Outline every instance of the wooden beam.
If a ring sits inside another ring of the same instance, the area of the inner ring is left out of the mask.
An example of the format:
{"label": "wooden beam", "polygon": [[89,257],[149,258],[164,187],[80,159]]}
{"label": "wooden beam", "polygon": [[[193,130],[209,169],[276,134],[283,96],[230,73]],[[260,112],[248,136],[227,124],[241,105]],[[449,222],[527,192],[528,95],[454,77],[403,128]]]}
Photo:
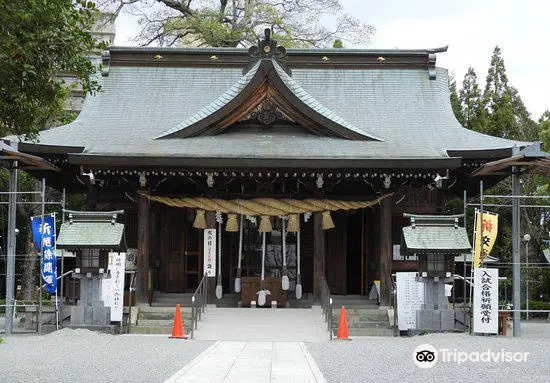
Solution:
{"label": "wooden beam", "polygon": [[149,237],[150,207],[149,200],[144,196],[138,193],[138,254],[137,267],[138,273],[137,277],[136,292],[137,298],[140,303],[147,303],[148,276],[149,270]]}
{"label": "wooden beam", "polygon": [[380,202],[380,239],[379,243],[380,265],[380,306],[390,306],[391,291],[393,290],[391,273],[392,261],[392,213],[393,197],[389,196]]}
{"label": "wooden beam", "polygon": [[325,233],[322,227],[322,212],[315,212],[313,216],[313,287],[314,301],[316,304],[320,303],[321,293],[321,287],[322,281],[325,276]]}

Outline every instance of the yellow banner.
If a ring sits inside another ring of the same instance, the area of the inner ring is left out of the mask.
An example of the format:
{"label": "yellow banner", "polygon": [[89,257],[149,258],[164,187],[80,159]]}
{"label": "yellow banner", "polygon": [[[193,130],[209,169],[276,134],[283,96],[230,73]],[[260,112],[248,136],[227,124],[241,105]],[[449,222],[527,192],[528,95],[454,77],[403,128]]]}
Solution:
{"label": "yellow banner", "polygon": [[[491,251],[496,241],[498,230],[498,214],[483,212],[483,218],[481,212],[476,211],[476,227],[474,263],[474,268],[480,267],[481,263],[488,255]],[[482,252],[482,240],[483,242],[483,255]]]}

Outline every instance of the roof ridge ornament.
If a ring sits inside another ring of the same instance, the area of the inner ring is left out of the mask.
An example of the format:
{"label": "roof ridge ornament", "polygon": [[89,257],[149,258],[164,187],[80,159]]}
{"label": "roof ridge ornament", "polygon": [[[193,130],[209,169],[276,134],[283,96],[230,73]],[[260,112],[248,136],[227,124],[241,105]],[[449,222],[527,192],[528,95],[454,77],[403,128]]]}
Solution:
{"label": "roof ridge ornament", "polygon": [[267,27],[264,31],[264,39],[258,41],[258,45],[250,47],[248,51],[249,58],[249,62],[243,70],[243,76],[250,71],[250,70],[258,61],[266,59],[271,59],[275,60],[288,75],[291,76],[291,71],[286,62],[287,50],[282,46],[278,45],[278,41],[271,37],[272,30]]}

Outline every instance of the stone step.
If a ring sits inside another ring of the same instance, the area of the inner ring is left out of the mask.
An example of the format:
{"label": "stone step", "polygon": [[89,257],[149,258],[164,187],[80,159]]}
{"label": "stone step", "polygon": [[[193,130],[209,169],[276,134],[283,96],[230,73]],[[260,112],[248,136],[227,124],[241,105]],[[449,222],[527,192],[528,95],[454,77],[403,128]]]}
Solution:
{"label": "stone step", "polygon": [[[367,312],[346,312],[346,318],[348,322],[361,321],[388,321],[389,319],[386,311],[378,310],[374,310]],[[333,320],[338,320],[340,316],[340,311],[335,312],[334,309],[332,314]]]}
{"label": "stone step", "polygon": [[[170,336],[172,332],[172,326],[160,326],[152,327],[132,326],[130,329],[130,333],[133,334],[165,334],[168,336]],[[190,327],[184,325],[184,334],[188,335],[190,331]]]}
{"label": "stone step", "polygon": [[[172,319],[138,319],[137,326],[140,327],[168,327],[172,328],[174,321],[173,317]],[[191,318],[182,318],[183,323],[184,327],[192,325],[191,324]]]}
{"label": "stone step", "polygon": [[[385,322],[371,322],[349,323],[348,321],[348,329],[352,329],[375,328],[381,328],[386,329],[391,327],[387,321]],[[332,328],[334,329],[338,329],[339,322],[337,321],[333,321],[332,324]]]}
{"label": "stone step", "polygon": [[[140,312],[138,315],[138,320],[173,320],[175,315],[174,311],[169,313],[157,312]],[[190,319],[191,317],[191,313],[189,312],[182,312],[181,315],[182,315],[182,319]]]}
{"label": "stone step", "polygon": [[393,337],[394,335],[394,331],[393,329],[385,328],[364,328],[360,329],[349,329],[349,335],[352,336],[378,336]]}

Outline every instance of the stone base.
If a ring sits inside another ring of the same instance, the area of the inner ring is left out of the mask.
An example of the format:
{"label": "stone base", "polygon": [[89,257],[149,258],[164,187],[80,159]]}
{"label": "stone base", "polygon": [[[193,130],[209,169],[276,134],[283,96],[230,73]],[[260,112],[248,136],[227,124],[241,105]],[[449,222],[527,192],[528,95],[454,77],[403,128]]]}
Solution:
{"label": "stone base", "polygon": [[417,318],[417,330],[440,330],[447,331],[454,330],[454,310],[418,310],[416,314]]}
{"label": "stone base", "polygon": [[71,306],[71,326],[106,326],[110,325],[110,307],[84,306]]}

